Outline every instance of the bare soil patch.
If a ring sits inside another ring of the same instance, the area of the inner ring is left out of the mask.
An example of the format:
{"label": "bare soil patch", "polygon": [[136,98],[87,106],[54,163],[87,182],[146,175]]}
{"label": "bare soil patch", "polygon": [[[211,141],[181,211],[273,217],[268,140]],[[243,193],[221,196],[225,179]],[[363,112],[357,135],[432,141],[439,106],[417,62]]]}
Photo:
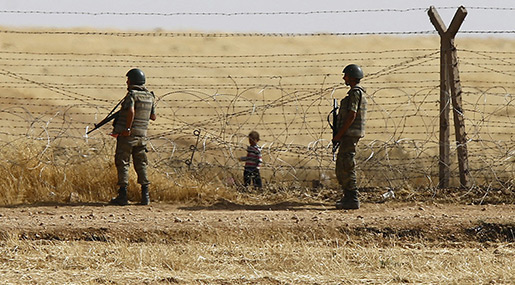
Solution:
{"label": "bare soil patch", "polygon": [[221,200],[209,206],[195,206],[154,203],[149,206],[130,205],[125,207],[113,206],[98,203],[63,205],[20,205],[0,208],[0,224],[3,237],[14,237],[31,240],[67,240],[104,241],[127,240],[133,242],[156,242],[207,241],[221,235],[225,237],[248,235],[248,239],[276,239],[276,233],[288,234],[293,237],[310,239],[337,239],[355,243],[403,243],[410,244],[414,242],[445,244],[449,246],[472,246],[478,243],[514,242],[515,238],[515,205],[462,205],[428,202],[423,203],[415,202],[364,203],[361,209],[353,211],[336,211],[330,203],[315,203],[285,202],[276,204],[246,205]]}

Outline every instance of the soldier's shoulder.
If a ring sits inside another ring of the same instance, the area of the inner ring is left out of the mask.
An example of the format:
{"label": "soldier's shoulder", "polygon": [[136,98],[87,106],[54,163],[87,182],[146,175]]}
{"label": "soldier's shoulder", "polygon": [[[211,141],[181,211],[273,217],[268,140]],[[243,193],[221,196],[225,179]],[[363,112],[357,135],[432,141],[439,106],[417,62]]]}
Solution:
{"label": "soldier's shoulder", "polygon": [[366,92],[365,88],[361,87],[363,86],[357,85],[353,87],[349,90],[349,93],[358,93],[363,94],[361,93],[366,93]]}

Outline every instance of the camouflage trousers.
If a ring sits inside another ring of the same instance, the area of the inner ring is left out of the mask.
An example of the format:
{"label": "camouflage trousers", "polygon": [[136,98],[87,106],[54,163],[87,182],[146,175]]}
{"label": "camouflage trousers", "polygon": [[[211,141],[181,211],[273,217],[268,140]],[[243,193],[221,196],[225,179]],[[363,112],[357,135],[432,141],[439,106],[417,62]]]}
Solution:
{"label": "camouflage trousers", "polygon": [[336,168],[335,170],[337,179],[343,191],[352,191],[357,190],[357,181],[355,167],[356,163],[355,162],[356,146],[360,138],[361,137],[352,137],[346,136],[341,139],[336,161]]}
{"label": "camouflage trousers", "polygon": [[142,185],[146,185],[150,184],[147,175],[147,168],[148,162],[146,152],[146,137],[140,137],[126,136],[128,137],[118,136],[117,140],[115,156],[115,163],[118,175],[118,186],[128,186],[130,161],[132,155],[135,170],[137,174],[137,182]]}

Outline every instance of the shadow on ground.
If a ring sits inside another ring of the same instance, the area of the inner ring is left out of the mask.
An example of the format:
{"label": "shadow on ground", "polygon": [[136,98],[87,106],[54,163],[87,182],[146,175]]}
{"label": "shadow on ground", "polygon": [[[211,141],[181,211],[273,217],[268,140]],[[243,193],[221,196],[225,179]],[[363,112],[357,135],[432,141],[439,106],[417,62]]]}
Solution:
{"label": "shadow on ground", "polygon": [[271,210],[269,211],[287,210],[294,211],[317,210],[328,210],[335,209],[332,204],[324,203],[313,203],[291,202],[283,202],[272,204],[263,204],[257,205],[241,204],[235,203],[224,199],[220,199],[212,205],[204,206],[191,206],[181,207],[178,209],[185,210],[193,211],[206,210],[227,210],[234,211],[245,210],[264,211]]}

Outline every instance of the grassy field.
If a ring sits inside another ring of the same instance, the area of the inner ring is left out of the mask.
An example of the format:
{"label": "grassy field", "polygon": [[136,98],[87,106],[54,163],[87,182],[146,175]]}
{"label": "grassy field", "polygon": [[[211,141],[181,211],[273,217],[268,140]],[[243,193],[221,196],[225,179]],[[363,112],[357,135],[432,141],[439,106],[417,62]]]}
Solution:
{"label": "grassy field", "polygon": [[174,244],[170,245],[149,243],[137,244],[122,242],[103,243],[97,242],[50,242],[45,244],[30,242],[7,242],[2,244],[3,258],[13,260],[7,269],[3,269],[3,278],[14,283],[48,283],[117,284],[269,284],[343,284],[370,283],[440,283],[459,284],[486,283],[509,284],[514,281],[512,264],[513,258],[513,249],[503,247],[494,254],[495,249],[483,250],[472,248],[434,248],[421,245],[414,249],[403,246],[379,247],[344,246],[338,247],[321,242],[297,243],[287,243],[283,241],[261,241],[235,246],[233,241],[214,245],[203,243]]}

